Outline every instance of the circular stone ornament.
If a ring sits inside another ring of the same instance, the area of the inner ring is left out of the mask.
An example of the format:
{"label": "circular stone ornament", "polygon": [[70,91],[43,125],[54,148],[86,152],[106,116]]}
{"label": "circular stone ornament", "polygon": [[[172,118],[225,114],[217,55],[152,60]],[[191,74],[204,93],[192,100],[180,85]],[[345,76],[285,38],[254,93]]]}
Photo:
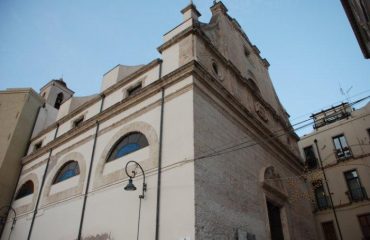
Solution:
{"label": "circular stone ornament", "polygon": [[266,110],[263,105],[259,102],[255,102],[255,110],[257,114],[264,122],[268,122],[268,120],[269,120],[267,115]]}

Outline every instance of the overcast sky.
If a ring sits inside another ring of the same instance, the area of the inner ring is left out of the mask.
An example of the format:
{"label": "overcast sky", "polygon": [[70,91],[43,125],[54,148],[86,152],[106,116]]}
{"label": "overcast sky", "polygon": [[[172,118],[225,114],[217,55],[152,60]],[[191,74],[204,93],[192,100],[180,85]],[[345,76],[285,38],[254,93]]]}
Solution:
{"label": "overcast sky", "polygon": [[[0,0],[0,89],[10,88],[31,87],[37,91],[50,80],[64,76],[64,80],[77,96],[90,95],[99,92],[102,75],[117,64],[134,65],[147,63],[161,55],[155,49],[162,44],[162,35],[183,21],[180,10],[188,4],[189,0],[159,0],[153,1],[99,0]],[[270,75],[280,99],[290,115],[293,123],[306,119],[314,112],[346,100],[340,91],[340,85],[344,91],[349,90],[350,101],[370,94],[370,61],[364,58],[339,0],[224,0],[230,15],[237,19],[249,38],[261,50],[261,56],[267,58],[270,63]],[[202,14],[201,21],[208,22],[210,18],[209,8],[213,1],[209,0],[193,0]]]}

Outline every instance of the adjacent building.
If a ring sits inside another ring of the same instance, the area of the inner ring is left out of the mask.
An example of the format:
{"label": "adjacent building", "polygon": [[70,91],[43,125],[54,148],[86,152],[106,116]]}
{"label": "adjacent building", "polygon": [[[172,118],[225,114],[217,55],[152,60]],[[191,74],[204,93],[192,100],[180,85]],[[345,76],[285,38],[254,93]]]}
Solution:
{"label": "adjacent building", "polygon": [[312,187],[312,198],[314,205],[315,218],[319,232],[320,238],[324,240],[347,239],[370,239],[370,201],[368,195],[370,192],[370,103],[358,110],[354,110],[347,102],[312,115],[314,123],[314,131],[302,137],[299,143],[300,149],[308,170],[307,178]]}
{"label": "adjacent building", "polygon": [[[308,192],[307,185],[301,177],[304,168],[299,156],[298,137],[292,130],[288,115],[278,99],[268,72],[269,62],[260,56],[260,51],[253,45],[236,20],[229,16],[226,6],[221,2],[215,2],[211,8],[212,16],[209,23],[201,23],[198,18],[200,14],[194,5],[190,4],[182,10],[183,21],[163,36],[163,44],[157,48],[162,57],[144,65],[136,66],[117,65],[103,76],[101,93],[86,97],[71,97],[60,105],[55,120],[43,126],[41,119],[53,119],[39,115],[27,155],[22,160],[23,166],[12,206],[17,211],[17,222],[12,230],[9,216],[2,239],[154,239],[158,240],[187,239],[249,239],[317,239],[310,203],[307,198],[297,199],[296,195],[303,195]],[[47,87],[40,94],[46,98],[51,95],[55,101],[60,93],[47,94]],[[287,181],[294,178],[294,185]],[[67,91],[63,95],[72,93]]]}
{"label": "adjacent building", "polygon": [[10,205],[17,183],[21,169],[21,158],[26,155],[28,145],[38,113],[39,108],[43,105],[43,100],[36,92],[29,88],[25,89],[8,89],[0,92],[0,174],[0,207]]}
{"label": "adjacent building", "polygon": [[[4,91],[0,91],[0,174],[0,215],[8,214],[8,207],[12,202],[12,200],[22,167],[21,159],[27,154],[27,151],[35,151],[42,146],[42,142],[38,142],[31,147],[29,145],[29,140],[41,130],[56,120],[59,108],[62,103],[73,95],[73,92],[67,88],[66,83],[61,79],[51,81],[40,90],[40,94],[36,93],[33,89],[27,88],[20,88],[8,89]],[[2,226],[0,226],[0,234],[2,231]]]}
{"label": "adjacent building", "polygon": [[365,58],[370,59],[370,0],[341,0],[343,6],[350,23],[357,39],[357,40]]}

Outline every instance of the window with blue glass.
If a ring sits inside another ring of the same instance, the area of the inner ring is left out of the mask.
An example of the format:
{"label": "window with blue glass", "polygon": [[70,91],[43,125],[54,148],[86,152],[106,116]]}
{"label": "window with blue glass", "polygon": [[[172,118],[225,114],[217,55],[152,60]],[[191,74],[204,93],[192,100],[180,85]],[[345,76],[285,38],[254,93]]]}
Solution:
{"label": "window with blue glass", "polygon": [[141,133],[137,132],[133,132],[128,134],[123,137],[118,141],[117,142],[112,149],[107,160],[107,162],[111,161],[129,154],[141,149],[149,145],[146,136]]}
{"label": "window with blue glass", "polygon": [[25,197],[29,195],[33,194],[34,190],[34,186],[33,182],[29,180],[30,181],[28,181],[22,185],[18,192],[17,193],[16,198],[15,196],[15,200]]}
{"label": "window with blue glass", "polygon": [[79,167],[78,162],[74,161],[69,161],[61,167],[53,182],[53,184],[55,184],[63,181],[78,175],[80,174],[80,170]]}

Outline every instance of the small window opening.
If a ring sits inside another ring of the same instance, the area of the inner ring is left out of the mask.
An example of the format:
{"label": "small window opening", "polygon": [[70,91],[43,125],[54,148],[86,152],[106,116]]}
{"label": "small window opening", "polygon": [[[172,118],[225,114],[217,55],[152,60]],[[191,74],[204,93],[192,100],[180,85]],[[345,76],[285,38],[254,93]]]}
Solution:
{"label": "small window opening", "polygon": [[64,97],[63,93],[59,93],[57,96],[54,107],[57,109],[59,109],[63,101]]}
{"label": "small window opening", "polygon": [[33,150],[35,151],[41,148],[42,146],[42,141],[38,142],[34,144],[34,149]]}
{"label": "small window opening", "polygon": [[25,197],[32,194],[34,191],[34,187],[33,182],[29,180],[30,181],[28,181],[22,185],[17,194],[15,198],[15,200],[17,200],[21,198]]}
{"label": "small window opening", "polygon": [[304,148],[303,147],[303,151],[305,156],[305,163],[308,169],[314,169],[318,167],[318,164],[316,156],[312,145],[311,145]]}
{"label": "small window opening", "polygon": [[132,87],[130,87],[127,91],[127,95],[130,96],[131,96],[137,93],[142,88],[142,84],[140,81],[140,83]]}
{"label": "small window opening", "polygon": [[217,74],[219,73],[217,64],[214,62],[212,64],[213,71]]}
{"label": "small window opening", "polygon": [[82,124],[84,120],[84,116],[82,116],[73,121],[73,125],[74,129],[76,127],[82,126],[80,125]]}
{"label": "small window opening", "polygon": [[249,57],[250,53],[250,51],[245,47],[244,49],[244,53],[246,57]]}

